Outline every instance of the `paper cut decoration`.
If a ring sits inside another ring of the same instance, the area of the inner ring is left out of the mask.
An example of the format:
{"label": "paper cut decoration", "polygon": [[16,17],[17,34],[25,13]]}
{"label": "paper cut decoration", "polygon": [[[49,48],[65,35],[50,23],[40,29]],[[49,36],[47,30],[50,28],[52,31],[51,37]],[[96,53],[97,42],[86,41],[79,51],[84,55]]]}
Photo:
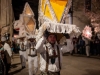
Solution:
{"label": "paper cut decoration", "polygon": [[24,7],[23,14],[25,15],[29,15],[29,16],[33,15],[34,17],[34,14],[29,4],[28,3],[27,1]]}
{"label": "paper cut decoration", "polygon": [[33,34],[35,33],[36,26],[35,19],[32,17],[30,17],[29,20],[25,26],[25,29],[28,33]]}

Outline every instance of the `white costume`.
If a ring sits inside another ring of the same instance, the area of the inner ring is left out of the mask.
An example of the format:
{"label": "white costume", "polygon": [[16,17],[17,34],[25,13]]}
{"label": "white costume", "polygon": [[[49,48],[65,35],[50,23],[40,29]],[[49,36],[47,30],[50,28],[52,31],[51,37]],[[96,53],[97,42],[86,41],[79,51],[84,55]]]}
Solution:
{"label": "white costume", "polygon": [[71,54],[74,48],[73,42],[72,39],[66,39],[67,44],[67,48],[68,50],[66,51],[70,51]]}
{"label": "white costume", "polygon": [[26,67],[26,62],[27,58],[26,53],[26,46],[27,42],[25,41],[18,43],[20,44],[20,48],[19,52],[21,61],[22,67]]}
{"label": "white costume", "polygon": [[69,52],[70,52],[71,54],[74,48],[72,39],[68,39],[64,38],[65,39],[61,39],[60,42],[62,44],[66,43],[67,45],[62,48],[67,48],[61,51],[64,53]]}
{"label": "white costume", "polygon": [[5,52],[7,60],[7,63],[10,64],[11,64],[11,60],[12,52],[10,45],[7,43],[4,41],[6,41],[6,38],[5,37],[1,37],[1,41],[3,41],[4,42],[6,43],[4,43],[3,48]]}
{"label": "white costume", "polygon": [[[55,44],[53,49],[53,47],[52,47],[50,43],[47,43],[45,44],[46,39],[43,37],[37,42],[36,47],[37,53],[38,51],[41,55],[40,56],[40,70],[43,72],[48,72],[46,71],[55,72],[59,72],[61,68],[62,54],[61,50],[65,49],[65,47],[64,49],[62,45],[62,47]],[[55,58],[55,62],[53,64],[52,61],[52,57]],[[54,56],[53,51],[55,51],[55,55],[57,56]]]}
{"label": "white costume", "polygon": [[89,40],[88,39],[84,39],[86,48],[86,55],[89,56],[90,56],[90,51]]}
{"label": "white costume", "polygon": [[11,64],[11,59],[12,53],[11,46],[10,48],[9,44],[5,43],[3,47],[6,54],[7,62],[9,64]]}
{"label": "white costume", "polygon": [[[37,73],[38,67],[38,60],[37,51],[35,49],[36,42],[35,41],[33,42],[28,42],[28,61],[29,71],[29,75],[33,75],[34,74],[35,75]],[[33,65],[34,67],[34,72],[33,69]]]}

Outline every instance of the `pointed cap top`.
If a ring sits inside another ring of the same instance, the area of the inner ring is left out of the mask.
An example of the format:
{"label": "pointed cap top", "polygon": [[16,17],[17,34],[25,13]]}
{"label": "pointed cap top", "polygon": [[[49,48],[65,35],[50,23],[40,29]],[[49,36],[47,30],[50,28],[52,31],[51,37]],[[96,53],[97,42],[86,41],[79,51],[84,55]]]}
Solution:
{"label": "pointed cap top", "polygon": [[26,15],[33,15],[34,17],[34,14],[28,2],[26,2],[24,7],[23,14]]}

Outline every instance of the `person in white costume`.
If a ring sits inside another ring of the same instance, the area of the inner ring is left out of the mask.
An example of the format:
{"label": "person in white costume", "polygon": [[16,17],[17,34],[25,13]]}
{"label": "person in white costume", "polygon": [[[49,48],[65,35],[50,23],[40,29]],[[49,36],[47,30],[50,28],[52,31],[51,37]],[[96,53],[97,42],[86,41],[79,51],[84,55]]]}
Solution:
{"label": "person in white costume", "polygon": [[90,43],[89,39],[88,39],[84,37],[82,38],[85,42],[86,56],[89,57],[90,55]]}
{"label": "person in white costume", "polygon": [[[28,39],[29,41],[27,45],[28,47],[28,63],[29,71],[29,75],[36,75],[36,74],[38,70],[38,59],[37,52],[35,48],[36,44],[35,38],[32,37]],[[34,67],[34,71],[33,69]]]}
{"label": "person in white costume", "polygon": [[73,42],[69,35],[70,34],[63,34],[66,36],[60,40],[61,45],[62,44],[65,44],[67,46],[63,46],[67,48],[63,50],[62,49],[62,53],[70,52],[72,55],[74,47]]}
{"label": "person in white costume", "polygon": [[46,35],[46,39],[44,36],[37,42],[36,47],[37,52],[41,53],[40,54],[40,65],[41,75],[60,75],[61,66],[62,62],[62,54],[61,50],[66,49],[65,47],[64,49],[62,45],[62,47],[56,43],[57,41],[56,42],[57,38],[57,37],[55,33],[48,33],[48,35]]}
{"label": "person in white costume", "polygon": [[10,70],[11,63],[12,51],[10,45],[5,41],[7,41],[5,37],[2,37],[1,41],[3,42],[3,49],[7,60],[5,62],[4,60],[6,67],[6,74],[8,75],[8,71]]}
{"label": "person in white costume", "polygon": [[19,51],[20,57],[22,68],[23,70],[26,66],[26,62],[27,58],[26,53],[26,47],[27,43],[28,42],[24,41],[25,37],[20,37],[19,40],[20,38],[19,47],[20,45],[20,50]]}

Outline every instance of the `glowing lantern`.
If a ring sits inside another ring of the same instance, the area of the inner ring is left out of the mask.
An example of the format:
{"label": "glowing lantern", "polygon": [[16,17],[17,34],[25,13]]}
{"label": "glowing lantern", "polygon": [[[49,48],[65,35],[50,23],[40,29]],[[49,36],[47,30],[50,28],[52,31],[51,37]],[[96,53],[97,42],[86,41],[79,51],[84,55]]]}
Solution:
{"label": "glowing lantern", "polygon": [[47,20],[50,21],[56,22],[60,22],[65,19],[62,18],[67,15],[64,14],[68,14],[69,9],[71,5],[72,0],[39,0],[39,21],[42,20],[43,22],[42,23]]}
{"label": "glowing lantern", "polygon": [[84,29],[82,34],[85,38],[90,39],[91,39],[92,35],[91,27],[88,26],[87,25]]}
{"label": "glowing lantern", "polygon": [[35,33],[36,25],[35,18],[34,17],[34,13],[31,8],[29,4],[28,5],[27,1],[24,7],[23,14],[23,22],[24,28],[26,32],[27,36],[31,35]]}

